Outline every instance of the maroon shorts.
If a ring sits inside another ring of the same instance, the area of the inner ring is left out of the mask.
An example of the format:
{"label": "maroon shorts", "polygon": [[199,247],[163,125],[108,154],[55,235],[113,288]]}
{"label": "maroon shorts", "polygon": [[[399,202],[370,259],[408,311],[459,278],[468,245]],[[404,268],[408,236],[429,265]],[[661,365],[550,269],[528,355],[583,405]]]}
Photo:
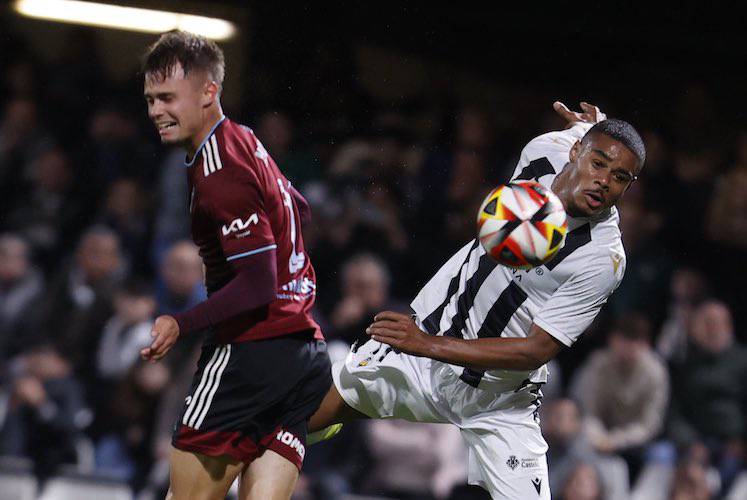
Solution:
{"label": "maroon shorts", "polygon": [[282,337],[231,344],[211,344],[203,346],[197,370],[183,409],[174,427],[172,443],[178,449],[213,456],[225,455],[249,464],[267,449],[274,451],[301,468],[305,452],[307,421],[320,405],[331,384],[330,363],[324,341],[314,339],[311,331]]}

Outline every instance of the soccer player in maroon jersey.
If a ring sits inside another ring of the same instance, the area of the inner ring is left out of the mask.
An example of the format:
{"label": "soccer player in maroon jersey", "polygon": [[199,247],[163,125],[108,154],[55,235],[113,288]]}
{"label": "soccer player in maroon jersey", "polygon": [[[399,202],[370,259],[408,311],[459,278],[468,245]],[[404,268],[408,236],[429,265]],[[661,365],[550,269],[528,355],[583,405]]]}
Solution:
{"label": "soccer player in maroon jersey", "polygon": [[219,97],[224,75],[224,57],[217,45],[201,37],[181,31],[165,33],[146,53],[143,66],[144,94],[150,116],[164,144],[177,144],[186,150],[185,170],[189,191],[185,196],[190,210],[192,235],[205,265],[208,299],[187,312],[157,317],[152,330],[153,343],[141,352],[144,359],[155,362],[162,359],[179,338],[207,329],[208,333],[191,387],[173,434],[169,498],[224,498],[234,479],[240,475],[240,499],[289,499],[304,457],[307,420],[319,405],[331,383],[330,366],[323,337],[310,312],[315,296],[315,275],[302,241],[301,224],[308,216],[308,204],[290,184],[251,130],[223,116]]}

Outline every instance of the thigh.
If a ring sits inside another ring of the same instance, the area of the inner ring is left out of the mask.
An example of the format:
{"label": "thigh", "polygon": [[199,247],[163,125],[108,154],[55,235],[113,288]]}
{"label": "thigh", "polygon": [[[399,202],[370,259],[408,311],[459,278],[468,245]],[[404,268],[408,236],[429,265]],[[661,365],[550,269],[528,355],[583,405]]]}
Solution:
{"label": "thigh", "polygon": [[447,421],[435,406],[430,383],[430,360],[426,358],[419,358],[395,351],[390,347],[372,339],[359,346],[355,346],[345,360],[334,363],[332,370],[334,386],[342,400],[351,408],[371,418],[400,418],[411,421],[441,423]]}
{"label": "thigh", "polygon": [[225,457],[211,457],[195,453],[187,452],[172,447],[170,459],[170,486],[169,493],[167,498],[175,500],[203,500],[224,499],[232,483],[244,467],[244,463]]}
{"label": "thigh", "polygon": [[287,500],[291,497],[299,475],[299,469],[283,456],[268,449],[244,469],[241,476],[239,491],[239,500]]}
{"label": "thigh", "polygon": [[337,423],[343,423],[355,419],[364,419],[369,417],[349,406],[341,396],[336,387],[332,385],[323,400],[320,406],[310,419],[308,424],[309,432],[315,432]]}
{"label": "thigh", "polygon": [[531,421],[529,415],[526,421],[505,419],[493,420],[491,426],[481,425],[475,428],[462,428],[462,434],[468,449],[468,481],[489,491],[492,497],[510,500],[522,500],[533,499],[550,500],[550,494],[546,456],[546,446],[538,425]]}

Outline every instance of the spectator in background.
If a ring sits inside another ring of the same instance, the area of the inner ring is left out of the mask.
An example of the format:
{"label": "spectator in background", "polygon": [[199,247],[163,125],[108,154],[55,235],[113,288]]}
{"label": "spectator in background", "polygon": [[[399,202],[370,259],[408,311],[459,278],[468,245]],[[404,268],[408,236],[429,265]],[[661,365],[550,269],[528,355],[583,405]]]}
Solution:
{"label": "spectator in background", "polygon": [[747,351],[735,341],[731,313],[726,305],[718,301],[710,300],[701,304],[694,312],[690,320],[689,329],[690,344],[684,361],[673,366],[672,374],[673,388],[669,433],[675,444],[681,450],[687,450],[700,443],[707,447],[721,476],[723,491],[728,491],[729,486],[744,464],[744,437],[747,430],[747,417],[745,413],[745,403],[747,395]]}
{"label": "spectator in background", "polygon": [[150,331],[155,316],[156,304],[151,287],[145,281],[133,279],[125,283],[114,294],[114,308],[115,314],[109,319],[104,327],[98,347],[97,360],[97,374],[100,380],[112,382],[121,380],[139,359],[141,349],[149,345],[151,341]]}
{"label": "spectator in background", "polygon": [[747,197],[745,193],[747,189],[747,130],[743,130],[738,136],[736,143],[736,155],[735,162],[725,174],[718,178],[716,187],[711,198],[708,214],[707,234],[712,241],[718,242],[747,253]]}
{"label": "spectator in background", "polygon": [[390,419],[366,422],[367,443],[372,456],[373,462],[367,477],[365,490],[404,500],[428,500],[436,498],[445,498],[451,491],[453,487],[466,481],[466,449],[463,444],[458,428],[452,425],[436,424],[417,424],[401,420]]}
{"label": "spectator in background", "polygon": [[36,102],[29,97],[18,96],[11,98],[6,102],[3,115],[0,119],[0,212],[5,213],[17,203],[22,200],[22,189],[25,182],[26,166],[31,164],[40,154],[52,145],[52,141],[42,129],[39,123],[38,108]]}
{"label": "spectator in background", "polygon": [[157,315],[172,314],[189,309],[205,299],[206,294],[204,284],[202,261],[199,255],[197,247],[189,240],[181,240],[173,244],[169,249],[160,270],[160,277],[157,290]]}
{"label": "spectator in background", "polygon": [[349,259],[342,267],[342,296],[330,317],[330,322],[332,330],[328,336],[331,339],[339,339],[351,345],[358,337],[365,335],[365,330],[375,314],[383,310],[405,311],[407,306],[394,300],[389,296],[390,275],[385,263],[379,258],[371,254],[359,254]]}
{"label": "spectator in background", "polygon": [[123,255],[127,260],[130,271],[139,274],[150,273],[150,261],[149,257],[151,229],[148,214],[149,201],[147,195],[135,179],[129,178],[121,178],[110,184],[101,212],[98,217],[98,223],[112,229],[118,236],[122,245]]}
{"label": "spectator in background", "polygon": [[581,413],[576,403],[570,399],[559,399],[543,405],[541,424],[543,435],[549,446],[547,455],[549,471],[549,480],[552,496],[560,498],[563,493],[564,487],[570,480],[576,468],[581,464],[592,464],[603,472],[601,476],[610,500],[626,499],[629,489],[628,470],[624,462],[619,458],[601,457],[593,448],[585,435],[581,433],[582,426]]}
{"label": "spectator in background", "polygon": [[643,315],[629,314],[617,321],[610,332],[607,348],[594,352],[580,369],[571,391],[585,413],[583,429],[592,446],[601,454],[618,454],[626,457],[633,479],[643,462],[645,447],[661,432],[669,398],[669,380],[666,366],[654,353],[650,345],[651,325]]}
{"label": "spectator in background", "polygon": [[649,202],[649,184],[642,180],[633,184],[618,204],[622,237],[627,260],[624,279],[608,303],[615,316],[622,316],[628,311],[636,310],[646,314],[653,324],[658,326],[664,319],[662,315],[666,308],[667,295],[672,269],[671,256],[663,251],[657,237],[663,222],[662,215]]}
{"label": "spectator in background", "polygon": [[175,149],[168,154],[158,169],[160,176],[158,180],[158,193],[155,199],[157,204],[154,211],[154,230],[151,257],[153,268],[160,268],[164,257],[169,248],[178,241],[190,238],[190,222],[187,208],[188,200],[188,193],[187,180],[184,174],[184,164],[185,156],[181,150]]}
{"label": "spectator in background", "polygon": [[41,274],[31,263],[28,245],[24,239],[14,234],[2,234],[0,238],[0,364],[16,354],[23,348],[26,339],[30,336],[32,319],[35,313],[34,308],[39,297],[43,292],[44,283]]}
{"label": "spectator in background", "polygon": [[7,413],[0,432],[1,454],[27,457],[33,459],[38,476],[45,477],[53,473],[59,465],[76,463],[76,442],[82,435],[82,431],[91,421],[91,413],[84,405],[84,395],[81,385],[73,375],[70,363],[53,348],[47,344],[35,346],[14,360],[11,367],[10,394]]}
{"label": "spectator in background", "polygon": [[[203,301],[207,296],[204,284],[203,265],[196,246],[190,240],[179,240],[172,245],[167,252],[160,268],[156,291],[157,316],[165,314],[171,315],[191,308]],[[180,366],[190,355],[195,345],[199,344],[202,336],[196,335],[181,339],[174,347],[167,362],[174,367]],[[189,386],[184,389],[184,394],[188,392]],[[187,378],[191,379],[191,371]]]}
{"label": "spectator in background", "polygon": [[706,277],[703,273],[695,269],[682,267],[674,271],[670,283],[670,296],[668,308],[668,314],[656,343],[656,350],[665,360],[676,363],[683,361],[687,350],[688,340],[688,327],[693,311],[709,295],[710,287]]}
{"label": "spectator in background", "polygon": [[573,469],[565,483],[562,486],[562,491],[560,497],[563,500],[601,500],[605,498],[598,470],[592,464],[586,463],[580,463]]}
{"label": "spectator in background", "polygon": [[259,118],[256,130],[257,136],[282,169],[288,179],[298,188],[303,186],[310,181],[318,179],[320,173],[318,164],[311,156],[294,144],[295,134],[295,126],[289,115],[281,111],[270,111],[265,113]]}
{"label": "spectator in background", "polygon": [[747,273],[747,194],[747,133],[747,128],[737,135],[734,161],[728,171],[717,179],[715,190],[710,200],[707,217],[707,237],[716,244],[716,261],[728,262],[733,271],[720,276],[719,287],[724,296],[734,297],[737,323],[747,322],[747,297],[744,293],[744,278]]}
{"label": "spectator in background", "polygon": [[91,376],[94,372],[96,353],[100,334],[106,321],[111,315],[111,297],[124,272],[119,240],[116,234],[107,228],[93,226],[82,236],[71,263],[59,270],[40,307],[38,333],[59,348],[60,352],[71,361],[75,372]]}
{"label": "spectator in background", "polygon": [[108,406],[100,410],[96,454],[96,467],[97,471],[128,481],[136,491],[144,485],[153,460],[151,453],[158,403],[171,380],[171,373],[167,364],[160,363],[156,364],[140,362],[132,366],[127,375],[114,387]]}
{"label": "spectator in background", "polygon": [[669,500],[709,500],[713,498],[707,481],[706,468],[698,462],[690,460],[686,460],[677,467],[673,481]]}
{"label": "spectator in background", "polygon": [[[707,214],[714,187],[719,159],[715,151],[704,147],[696,149],[692,143],[688,143],[675,150],[672,175],[668,183],[667,189],[671,194],[672,203],[661,205],[668,223],[663,226],[662,238],[668,249],[676,253],[679,258],[687,262],[696,263],[706,258],[714,258],[713,249],[703,237],[707,232]],[[687,206],[687,216],[682,215],[682,206]]]}
{"label": "spectator in background", "polygon": [[74,182],[75,178],[69,157],[61,148],[51,148],[39,154],[29,166],[30,185],[28,191],[20,190],[15,194],[20,196],[13,209],[7,212],[6,225],[21,234],[28,240],[38,257],[38,261],[47,272],[51,272],[53,268],[59,261],[58,256],[72,245],[81,225],[84,207],[77,196]]}

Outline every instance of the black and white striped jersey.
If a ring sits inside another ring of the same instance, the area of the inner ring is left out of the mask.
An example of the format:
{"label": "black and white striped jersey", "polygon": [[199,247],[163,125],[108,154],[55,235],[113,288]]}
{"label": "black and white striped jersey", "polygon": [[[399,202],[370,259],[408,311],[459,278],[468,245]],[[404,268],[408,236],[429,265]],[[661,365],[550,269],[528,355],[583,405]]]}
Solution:
{"label": "black and white striped jersey", "polygon": [[[496,264],[486,253],[476,239],[469,242],[448,260],[421,290],[411,305],[421,328],[433,335],[444,335],[467,339],[503,337],[527,337],[533,322],[567,346],[571,346],[591,323],[609,296],[621,282],[625,268],[625,255],[618,226],[619,218],[615,208],[593,219],[569,218],[569,230],[564,246],[550,262],[534,269],[519,271]],[[568,162],[571,146],[583,136],[590,126],[579,124],[567,130],[545,134],[533,139],[523,150],[513,179],[533,179],[549,189],[554,178]],[[521,384],[527,381],[542,383],[546,381],[548,369],[544,366],[534,372],[499,370],[481,373],[455,366],[464,381],[476,386],[483,380]]]}

